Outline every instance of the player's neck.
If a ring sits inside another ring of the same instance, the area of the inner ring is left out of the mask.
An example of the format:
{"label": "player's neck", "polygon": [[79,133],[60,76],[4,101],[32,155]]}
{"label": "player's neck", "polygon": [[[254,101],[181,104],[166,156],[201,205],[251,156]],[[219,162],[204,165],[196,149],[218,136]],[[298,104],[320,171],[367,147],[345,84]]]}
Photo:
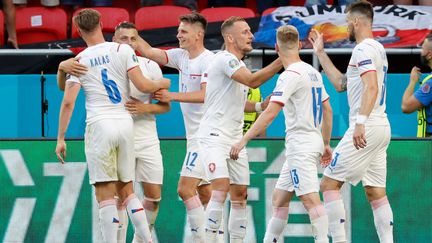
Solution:
{"label": "player's neck", "polygon": [[226,47],[226,51],[227,51],[234,55],[239,59],[237,60],[242,60],[244,58],[245,54],[245,53],[239,50],[238,49],[228,45]]}
{"label": "player's neck", "polygon": [[288,68],[291,64],[299,62],[301,62],[301,61],[300,57],[298,53],[290,53],[288,52],[284,54],[279,56],[282,62],[284,69]]}
{"label": "player's neck", "polygon": [[361,32],[357,32],[359,33],[356,35],[356,43],[358,44],[365,40],[365,39],[372,38],[373,40],[373,34],[371,30],[369,29],[365,30]]}
{"label": "player's neck", "polygon": [[102,34],[94,34],[90,35],[82,36],[88,47],[103,43],[105,42],[105,40]]}
{"label": "player's neck", "polygon": [[201,53],[205,51],[205,47],[202,45],[197,45],[193,47],[188,50],[190,60],[191,59],[193,59],[199,56]]}

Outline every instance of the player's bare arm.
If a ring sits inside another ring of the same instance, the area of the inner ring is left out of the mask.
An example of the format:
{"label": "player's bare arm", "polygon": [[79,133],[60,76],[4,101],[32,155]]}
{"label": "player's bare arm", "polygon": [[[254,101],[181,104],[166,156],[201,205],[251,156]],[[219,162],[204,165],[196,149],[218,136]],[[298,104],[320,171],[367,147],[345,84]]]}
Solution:
{"label": "player's bare arm", "polygon": [[65,136],[74,108],[75,102],[79,92],[81,85],[75,82],[67,82],[66,85],[64,94],[63,99],[60,110],[59,124],[57,140],[56,153],[58,160],[63,164],[66,157],[66,149]]}
{"label": "player's bare arm", "polygon": [[323,34],[314,29],[312,29],[310,33],[308,38],[313,46],[314,53],[316,54],[327,76],[335,88],[338,92],[342,92],[346,91],[347,87],[347,80],[346,76],[339,71],[335,66],[325,51],[324,48]]}
{"label": "player's bare arm", "polygon": [[134,97],[130,97],[130,99],[125,105],[126,109],[132,114],[135,115],[146,114],[144,113],[151,114],[155,114],[153,115],[166,113],[170,111],[170,103],[166,102],[158,102],[154,104],[146,104],[139,100]]}
{"label": "player's bare arm", "polygon": [[250,140],[254,138],[263,133],[276,117],[282,108],[283,106],[275,102],[271,102],[266,109],[258,118],[252,126],[246,133],[239,142],[235,143],[232,147],[230,153],[230,159],[237,160],[240,152],[246,145]]}
{"label": "player's bare arm", "polygon": [[413,68],[410,74],[410,80],[408,85],[403,95],[402,100],[402,104],[401,108],[404,113],[411,113],[423,107],[423,104],[420,102],[418,100],[413,94],[414,92],[415,86],[419,81],[421,74],[420,69],[417,67],[413,67]]}
{"label": "player's bare arm", "polygon": [[202,88],[198,91],[188,92],[170,92],[166,89],[162,89],[155,92],[154,97],[154,99],[164,102],[169,102],[174,101],[188,103],[204,103],[205,94],[206,90],[206,84],[202,83],[200,87]]}
{"label": "player's bare arm", "polygon": [[324,145],[324,151],[320,162],[323,167],[327,166],[331,161],[332,159],[332,150],[330,146],[330,141],[332,129],[332,118],[333,114],[331,105],[329,99],[327,99],[327,100],[323,102],[323,111],[322,130],[322,134]]}
{"label": "player's bare arm", "polygon": [[364,73],[361,77],[363,84],[363,91],[361,100],[361,104],[353,136],[353,140],[354,146],[358,149],[366,147],[365,124],[367,118],[371,112],[375,104],[378,94],[378,88],[377,75],[375,71],[371,71],[373,72],[368,72]]}
{"label": "player's bare arm", "polygon": [[153,93],[158,90],[161,89],[168,89],[170,85],[170,80],[165,78],[158,80],[153,81],[145,77],[144,76],[139,66],[135,66],[135,67],[129,70],[128,72],[128,76],[138,90],[145,93]]}
{"label": "player's bare arm", "polygon": [[166,65],[168,62],[167,56],[165,51],[160,49],[151,47],[143,38],[138,35],[137,40],[137,51],[142,55],[156,62],[160,65]]}
{"label": "player's bare arm", "polygon": [[244,67],[239,68],[232,76],[231,78],[236,81],[245,85],[251,88],[257,88],[268,80],[272,78],[283,66],[281,61],[278,57],[277,59],[264,68],[254,73],[251,72],[248,68]]}

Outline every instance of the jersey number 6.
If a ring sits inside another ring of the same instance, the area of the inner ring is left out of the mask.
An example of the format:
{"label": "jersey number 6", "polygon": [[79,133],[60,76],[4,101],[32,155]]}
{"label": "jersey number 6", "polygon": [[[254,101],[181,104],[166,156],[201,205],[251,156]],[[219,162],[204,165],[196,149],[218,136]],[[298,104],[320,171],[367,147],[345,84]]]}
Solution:
{"label": "jersey number 6", "polygon": [[109,97],[112,103],[116,104],[120,102],[122,99],[116,83],[113,80],[109,79],[108,80],[107,69],[102,69],[101,71],[102,81]]}

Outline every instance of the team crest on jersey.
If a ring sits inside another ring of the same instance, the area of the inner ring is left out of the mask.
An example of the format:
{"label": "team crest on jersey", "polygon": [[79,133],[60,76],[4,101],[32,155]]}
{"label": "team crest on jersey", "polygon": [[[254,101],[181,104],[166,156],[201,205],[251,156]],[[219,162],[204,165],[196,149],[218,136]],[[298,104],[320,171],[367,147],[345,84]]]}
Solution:
{"label": "team crest on jersey", "polygon": [[234,68],[238,66],[239,65],[239,61],[237,59],[233,59],[229,61],[229,66],[232,68]]}
{"label": "team crest on jersey", "polygon": [[215,171],[216,167],[215,163],[210,163],[209,166],[209,171],[212,173]]}
{"label": "team crest on jersey", "polygon": [[136,55],[134,54],[133,53],[132,58],[134,62],[138,62],[138,59]]}
{"label": "team crest on jersey", "polygon": [[425,83],[421,88],[422,92],[426,94],[428,94],[430,91],[430,85],[427,83]]}
{"label": "team crest on jersey", "polygon": [[361,61],[358,63],[358,67],[364,66],[365,65],[372,64],[372,60],[370,59],[368,59],[366,60]]}

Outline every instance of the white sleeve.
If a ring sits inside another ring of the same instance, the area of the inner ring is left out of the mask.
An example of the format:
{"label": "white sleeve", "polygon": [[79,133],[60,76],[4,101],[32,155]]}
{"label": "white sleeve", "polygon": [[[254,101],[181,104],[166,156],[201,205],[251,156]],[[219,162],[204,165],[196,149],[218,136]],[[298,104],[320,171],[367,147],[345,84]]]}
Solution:
{"label": "white sleeve", "polygon": [[246,65],[245,64],[237,59],[238,58],[231,54],[229,55],[224,55],[223,58],[223,63],[221,63],[223,70],[224,74],[231,78],[234,73],[242,67]]}
{"label": "white sleeve", "polygon": [[149,61],[148,66],[148,70],[151,71],[151,75],[152,75],[151,79],[154,80],[158,80],[163,78],[163,76],[162,71],[160,67],[157,63],[153,61]]}
{"label": "white sleeve", "polygon": [[165,66],[177,69],[178,71],[180,68],[181,58],[183,55],[185,50],[179,48],[175,48],[173,49],[167,50],[165,51],[167,58],[167,63]]}
{"label": "white sleeve", "polygon": [[139,66],[139,62],[137,57],[134,51],[129,45],[125,44],[119,44],[118,50],[118,54],[119,58],[122,62],[122,63],[126,63],[126,66],[128,71],[137,66]]}
{"label": "white sleeve", "polygon": [[68,74],[66,74],[66,82],[71,82],[80,83],[81,85],[80,79],[76,76]]}
{"label": "white sleeve", "polygon": [[302,77],[298,74],[285,71],[284,73],[280,75],[277,81],[277,83],[275,88],[270,99],[270,102],[274,102],[279,104],[283,106],[287,103],[288,100],[295,91],[297,91],[300,82],[299,78]]}
{"label": "white sleeve", "polygon": [[353,54],[353,60],[359,71],[360,75],[360,76],[367,72],[372,71],[376,71],[375,56],[373,50],[367,46],[363,45],[354,49]]}

